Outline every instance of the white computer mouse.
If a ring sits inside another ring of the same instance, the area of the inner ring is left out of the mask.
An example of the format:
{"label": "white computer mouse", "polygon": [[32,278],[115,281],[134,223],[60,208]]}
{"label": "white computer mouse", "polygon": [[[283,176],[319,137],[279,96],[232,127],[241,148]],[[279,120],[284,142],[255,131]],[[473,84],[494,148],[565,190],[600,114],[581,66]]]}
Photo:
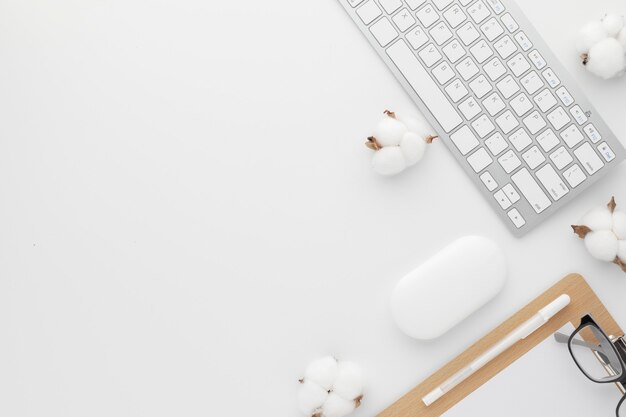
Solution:
{"label": "white computer mouse", "polygon": [[505,256],[500,246],[490,239],[478,236],[468,236],[459,239],[447,246],[399,281],[392,294],[391,308],[394,319],[401,330],[411,337],[422,340],[431,340],[443,335],[497,295],[503,287],[506,280],[507,270]]}

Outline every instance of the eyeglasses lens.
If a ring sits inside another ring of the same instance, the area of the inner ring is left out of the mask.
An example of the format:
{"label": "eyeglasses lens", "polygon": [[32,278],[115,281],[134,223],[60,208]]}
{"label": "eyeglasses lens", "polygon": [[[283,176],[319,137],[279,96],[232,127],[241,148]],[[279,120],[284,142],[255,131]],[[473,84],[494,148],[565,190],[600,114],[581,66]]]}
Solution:
{"label": "eyeglasses lens", "polygon": [[616,351],[613,345],[601,331],[592,324],[581,329],[570,341],[570,348],[573,356],[578,365],[585,374],[591,379],[597,382],[603,382],[616,380],[621,377],[622,367]]}

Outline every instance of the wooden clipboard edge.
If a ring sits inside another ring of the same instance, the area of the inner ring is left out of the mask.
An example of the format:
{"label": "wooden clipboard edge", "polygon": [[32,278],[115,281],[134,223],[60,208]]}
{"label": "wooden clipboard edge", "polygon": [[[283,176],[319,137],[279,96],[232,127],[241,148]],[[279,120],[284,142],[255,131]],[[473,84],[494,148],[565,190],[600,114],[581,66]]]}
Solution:
{"label": "wooden clipboard edge", "polygon": [[[578,274],[570,274],[528,304],[488,334],[447,364],[382,412],[376,417],[439,417],[448,410],[526,353],[570,321],[576,327],[581,317],[589,312],[599,324],[610,334],[621,337],[624,333],[583,277]],[[502,354],[427,408],[421,400],[424,396],[511,331],[534,315],[540,309],[562,294],[568,294],[572,302],[537,331]]]}

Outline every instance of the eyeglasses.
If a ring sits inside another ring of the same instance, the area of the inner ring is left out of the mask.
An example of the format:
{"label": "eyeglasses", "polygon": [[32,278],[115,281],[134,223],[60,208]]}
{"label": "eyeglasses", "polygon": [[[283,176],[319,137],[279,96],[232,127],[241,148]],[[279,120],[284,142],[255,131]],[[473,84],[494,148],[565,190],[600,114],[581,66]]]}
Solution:
{"label": "eyeglasses", "polygon": [[567,343],[571,355],[579,369],[592,381],[598,383],[616,383],[623,395],[616,408],[616,417],[626,417],[626,389],[626,365],[622,357],[626,357],[626,344],[622,338],[616,339],[609,338],[589,314],[581,319],[579,327],[569,336],[562,333],[556,333],[554,337],[558,343]]}

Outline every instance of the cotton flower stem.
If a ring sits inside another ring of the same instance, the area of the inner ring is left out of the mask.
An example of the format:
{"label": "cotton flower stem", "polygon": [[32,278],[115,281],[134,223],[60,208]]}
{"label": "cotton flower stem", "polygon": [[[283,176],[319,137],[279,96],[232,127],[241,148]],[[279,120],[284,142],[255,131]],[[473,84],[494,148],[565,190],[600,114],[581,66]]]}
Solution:
{"label": "cotton flower stem", "polygon": [[576,234],[582,239],[584,239],[587,235],[589,233],[592,231],[588,226],[580,225],[573,225],[571,226],[575,234]]}
{"label": "cotton flower stem", "polygon": [[623,261],[618,257],[617,256],[613,262],[621,268],[623,272],[626,272],[626,262]]}
{"label": "cotton flower stem", "polygon": [[612,214],[615,211],[616,205],[615,197],[612,197],[612,198],[608,204],[607,205]]}
{"label": "cotton flower stem", "polygon": [[428,144],[432,144],[432,143],[434,140],[439,138],[439,136],[434,136],[430,135],[425,138],[425,142]]}
{"label": "cotton flower stem", "polygon": [[395,112],[389,110],[385,110],[384,113],[386,115],[391,118],[396,119],[396,115]]}
{"label": "cotton flower stem", "polygon": [[355,404],[355,408],[356,408],[360,407],[363,397],[363,395],[361,395],[354,399]]}
{"label": "cotton flower stem", "polygon": [[382,144],[381,146],[380,144],[375,137],[372,136],[367,138],[367,142],[365,144],[368,148],[372,150],[377,151],[383,148]]}
{"label": "cotton flower stem", "polygon": [[580,56],[583,65],[587,65],[589,58],[589,57],[588,53],[584,53]]}

